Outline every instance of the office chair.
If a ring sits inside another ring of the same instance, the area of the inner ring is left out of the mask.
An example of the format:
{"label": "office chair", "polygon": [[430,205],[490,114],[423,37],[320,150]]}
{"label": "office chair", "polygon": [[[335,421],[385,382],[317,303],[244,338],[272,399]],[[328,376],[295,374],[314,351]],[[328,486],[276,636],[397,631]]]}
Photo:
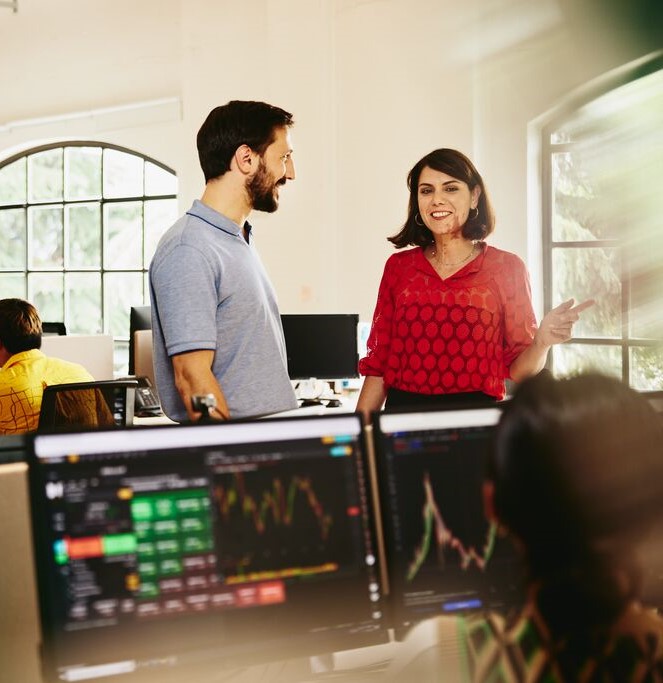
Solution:
{"label": "office chair", "polygon": [[134,379],[125,379],[63,384],[47,386],[44,390],[37,431],[65,431],[73,427],[97,428],[102,427],[121,427],[133,424],[135,393],[138,382]]}

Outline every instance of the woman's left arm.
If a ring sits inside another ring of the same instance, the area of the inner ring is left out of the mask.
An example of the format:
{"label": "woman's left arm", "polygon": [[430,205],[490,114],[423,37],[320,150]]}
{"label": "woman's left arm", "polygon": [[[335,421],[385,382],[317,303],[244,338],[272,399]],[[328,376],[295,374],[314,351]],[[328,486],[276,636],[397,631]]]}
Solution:
{"label": "woman's left arm", "polygon": [[591,299],[574,306],[574,299],[569,299],[547,313],[542,320],[531,344],[525,349],[520,354],[513,362],[510,367],[510,375],[512,380],[519,382],[543,369],[549,350],[552,345],[568,341],[572,336],[573,325],[578,321],[581,312],[596,303]]}

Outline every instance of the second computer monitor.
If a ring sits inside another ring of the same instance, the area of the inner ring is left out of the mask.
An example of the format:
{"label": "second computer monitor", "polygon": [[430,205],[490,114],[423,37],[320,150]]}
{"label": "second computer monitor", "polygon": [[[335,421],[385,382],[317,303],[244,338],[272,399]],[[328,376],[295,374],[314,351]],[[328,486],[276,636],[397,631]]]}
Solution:
{"label": "second computer monitor", "polygon": [[358,377],[357,329],[359,318],[358,314],[281,314],[286,347],[289,375],[291,379],[302,379],[317,378],[326,380]]}
{"label": "second computer monitor", "polygon": [[499,534],[496,526],[488,523],[484,514],[482,495],[484,464],[500,412],[499,407],[482,407],[426,412],[383,413],[375,416],[374,425],[378,475],[387,557],[390,598],[395,629],[405,629],[419,620],[436,615],[486,609],[505,610],[521,601],[520,565],[510,541]]}
{"label": "second computer monitor", "polygon": [[131,307],[130,312],[129,347],[129,365],[128,370],[129,374],[135,374],[135,332],[141,330],[152,330],[151,315],[151,306],[145,305]]}

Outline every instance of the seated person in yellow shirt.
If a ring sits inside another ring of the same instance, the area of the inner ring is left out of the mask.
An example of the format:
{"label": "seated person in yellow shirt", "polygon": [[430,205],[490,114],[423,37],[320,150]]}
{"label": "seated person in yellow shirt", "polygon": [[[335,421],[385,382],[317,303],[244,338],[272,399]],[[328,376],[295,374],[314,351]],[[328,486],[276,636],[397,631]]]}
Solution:
{"label": "seated person in yellow shirt", "polygon": [[37,429],[44,387],[49,385],[90,381],[94,379],[82,365],[47,357],[40,351],[42,336],[42,324],[36,309],[28,301],[12,298],[0,300],[0,434],[19,434]]}

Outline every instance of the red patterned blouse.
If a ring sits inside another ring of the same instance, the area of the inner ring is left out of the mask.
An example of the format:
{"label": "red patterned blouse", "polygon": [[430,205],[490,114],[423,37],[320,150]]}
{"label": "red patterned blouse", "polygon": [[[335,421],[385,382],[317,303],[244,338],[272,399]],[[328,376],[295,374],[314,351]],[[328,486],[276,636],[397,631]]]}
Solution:
{"label": "red patterned blouse", "polygon": [[448,278],[442,280],[426,258],[423,249],[418,247],[393,254],[386,262],[367,346],[367,355],[358,362],[361,375],[383,376],[385,387],[425,394],[446,394],[480,391],[500,399],[505,395],[505,379],[510,377],[509,369],[512,363],[532,342],[537,326],[532,306],[529,278],[525,265],[517,256],[482,243],[481,253],[472,261]]}

